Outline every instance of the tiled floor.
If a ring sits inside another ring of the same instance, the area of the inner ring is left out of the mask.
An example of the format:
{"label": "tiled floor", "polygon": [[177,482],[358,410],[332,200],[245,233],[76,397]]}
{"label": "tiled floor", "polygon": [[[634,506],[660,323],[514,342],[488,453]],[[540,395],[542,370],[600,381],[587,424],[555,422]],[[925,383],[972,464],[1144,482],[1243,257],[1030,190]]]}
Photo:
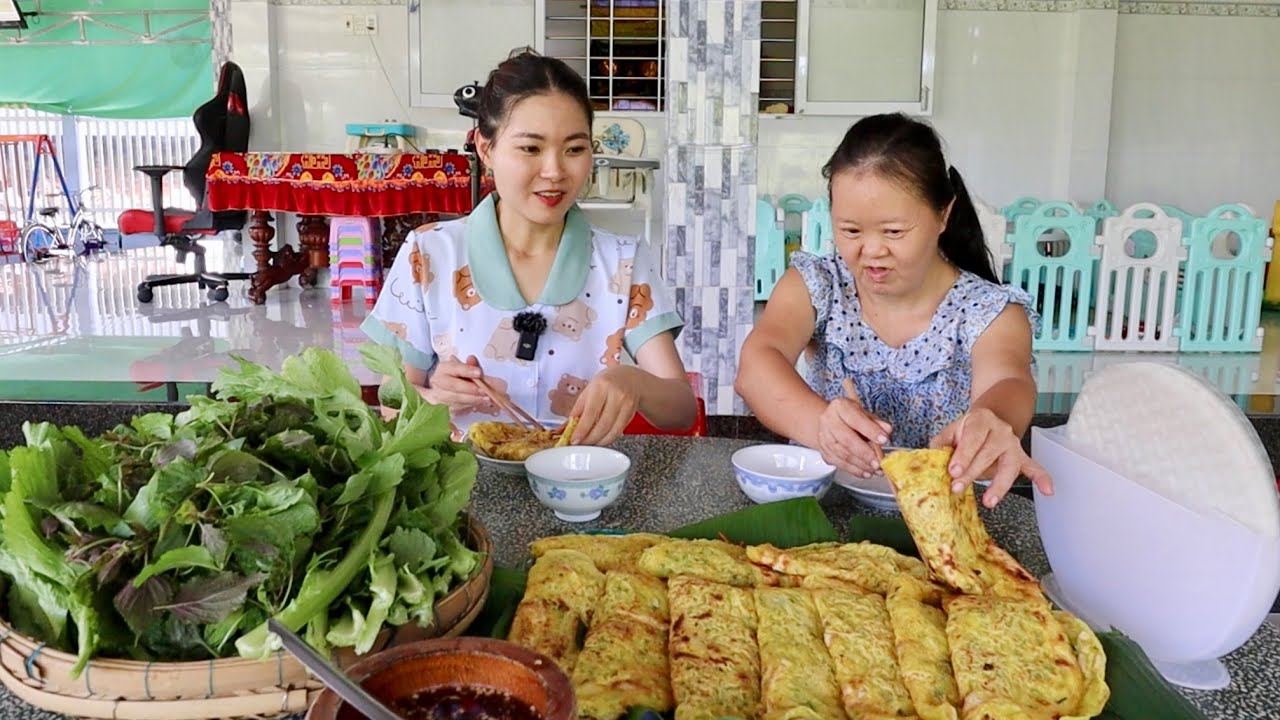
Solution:
{"label": "tiled floor", "polygon": [[[194,285],[159,288],[151,305],[136,302],[136,284],[148,274],[180,269],[170,248],[148,247],[110,254],[99,260],[62,260],[38,267],[0,258],[0,398],[47,399],[135,399],[139,389],[166,382],[207,383],[236,355],[277,367],[284,358],[313,345],[335,349],[348,359],[362,381],[374,381],[361,365],[356,348],[364,337],[357,328],[367,311],[362,301],[331,308],[327,289],[300,290],[295,284],[270,290],[267,304],[255,307],[245,296],[243,283],[234,283],[229,301],[214,304]],[[1112,363],[1154,358],[1190,367],[1245,404],[1267,405],[1270,413],[1280,392],[1280,315],[1265,319],[1266,335],[1261,354],[1195,355],[1132,355],[1097,353],[1042,353],[1037,356],[1038,381],[1042,395],[1042,412],[1065,412],[1088,372]],[[233,242],[216,240],[208,244],[208,264],[211,269],[238,270],[252,265],[246,249]]]}

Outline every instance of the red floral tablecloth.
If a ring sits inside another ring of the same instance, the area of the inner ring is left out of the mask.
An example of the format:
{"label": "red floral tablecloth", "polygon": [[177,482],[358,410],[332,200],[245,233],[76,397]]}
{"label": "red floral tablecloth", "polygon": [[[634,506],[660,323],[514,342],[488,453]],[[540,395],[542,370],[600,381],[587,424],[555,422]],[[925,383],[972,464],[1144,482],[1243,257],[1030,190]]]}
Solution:
{"label": "red floral tablecloth", "polygon": [[456,153],[342,154],[267,152],[232,153],[214,153],[207,174],[207,197],[210,210],[245,210],[282,211],[313,215],[378,217],[430,212],[462,214],[472,209],[470,164],[466,155]]}

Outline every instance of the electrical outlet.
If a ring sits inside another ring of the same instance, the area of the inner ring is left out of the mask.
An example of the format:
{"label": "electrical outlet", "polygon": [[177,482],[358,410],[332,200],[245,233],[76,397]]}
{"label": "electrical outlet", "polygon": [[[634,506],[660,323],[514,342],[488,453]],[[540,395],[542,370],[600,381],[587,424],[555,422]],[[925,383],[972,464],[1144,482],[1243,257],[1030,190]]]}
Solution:
{"label": "electrical outlet", "polygon": [[355,16],[350,14],[344,15],[344,33],[347,35],[353,35],[357,34],[357,28]]}
{"label": "electrical outlet", "polygon": [[378,16],[375,14],[369,14],[364,16],[364,23],[362,29],[364,32],[361,34],[374,35],[378,34]]}

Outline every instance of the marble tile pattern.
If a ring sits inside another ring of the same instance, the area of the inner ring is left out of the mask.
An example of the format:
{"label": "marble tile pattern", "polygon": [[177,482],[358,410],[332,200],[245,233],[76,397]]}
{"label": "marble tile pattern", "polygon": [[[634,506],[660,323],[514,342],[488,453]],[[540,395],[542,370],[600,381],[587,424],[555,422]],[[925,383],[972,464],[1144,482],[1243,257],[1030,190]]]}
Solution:
{"label": "marble tile pattern", "polygon": [[213,64],[215,77],[224,63],[231,59],[232,47],[232,27],[230,15],[230,8],[231,0],[210,0],[211,33]]}
{"label": "marble tile pattern", "polygon": [[676,303],[687,323],[680,339],[680,350],[688,368],[703,375],[708,414],[742,414],[746,408],[733,391],[738,352],[753,320],[754,215],[757,190],[757,111],[761,0],[668,0],[669,100],[666,113],[665,184],[664,212],[667,245],[665,275],[675,289]]}

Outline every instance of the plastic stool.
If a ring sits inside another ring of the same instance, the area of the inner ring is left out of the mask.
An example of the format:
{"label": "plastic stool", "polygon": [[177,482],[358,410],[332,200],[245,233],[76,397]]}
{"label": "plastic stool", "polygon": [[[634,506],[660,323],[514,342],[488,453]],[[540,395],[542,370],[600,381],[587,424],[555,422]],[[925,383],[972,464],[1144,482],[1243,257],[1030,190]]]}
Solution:
{"label": "plastic stool", "polygon": [[330,277],[331,303],[337,304],[351,300],[351,287],[364,287],[364,298],[367,305],[374,305],[382,283],[381,250],[372,219],[361,217],[332,217],[330,221]]}

